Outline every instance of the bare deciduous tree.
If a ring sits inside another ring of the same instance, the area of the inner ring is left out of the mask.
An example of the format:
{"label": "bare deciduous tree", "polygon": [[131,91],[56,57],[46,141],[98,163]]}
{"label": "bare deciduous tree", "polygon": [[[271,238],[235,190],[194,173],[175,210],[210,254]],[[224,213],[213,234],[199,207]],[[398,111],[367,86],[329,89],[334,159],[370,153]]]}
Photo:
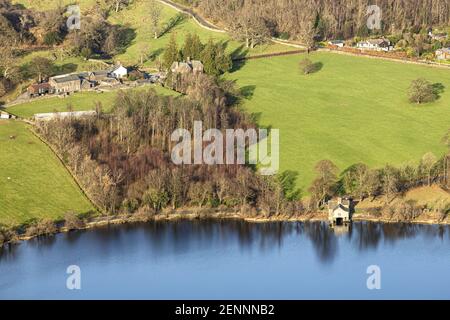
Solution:
{"label": "bare deciduous tree", "polygon": [[158,4],[156,0],[148,0],[148,5],[151,29],[155,39],[158,39],[159,35],[159,24],[161,20],[161,12],[162,10],[160,5]]}

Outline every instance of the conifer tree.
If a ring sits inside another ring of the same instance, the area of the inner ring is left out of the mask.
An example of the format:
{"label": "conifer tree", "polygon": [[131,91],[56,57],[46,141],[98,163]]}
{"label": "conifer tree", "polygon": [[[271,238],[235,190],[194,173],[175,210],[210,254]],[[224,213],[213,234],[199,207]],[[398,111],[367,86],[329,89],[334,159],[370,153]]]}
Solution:
{"label": "conifer tree", "polygon": [[211,38],[208,42],[202,52],[201,56],[201,60],[204,66],[204,70],[207,74],[214,75],[218,75],[217,72],[215,64],[215,46]]}
{"label": "conifer tree", "polygon": [[163,59],[163,66],[169,69],[173,62],[175,62],[181,60],[180,53],[177,44],[176,39],[174,34],[173,33],[168,44],[164,52]]}
{"label": "conifer tree", "polygon": [[201,56],[201,60],[204,65],[204,69],[206,73],[212,75],[217,76],[228,71],[231,68],[232,64],[230,56],[225,53],[225,48],[222,44],[218,43],[214,44],[212,40],[210,39],[203,50]]}
{"label": "conifer tree", "polygon": [[191,58],[194,59],[201,59],[201,57],[202,51],[204,46],[200,39],[200,37],[196,34],[194,34],[192,38],[192,45],[191,54],[192,54]]}
{"label": "conifer tree", "polygon": [[194,59],[193,53],[192,48],[193,50],[193,37],[191,33],[188,33],[185,39],[183,47],[181,51],[182,51],[182,56],[183,60]]}

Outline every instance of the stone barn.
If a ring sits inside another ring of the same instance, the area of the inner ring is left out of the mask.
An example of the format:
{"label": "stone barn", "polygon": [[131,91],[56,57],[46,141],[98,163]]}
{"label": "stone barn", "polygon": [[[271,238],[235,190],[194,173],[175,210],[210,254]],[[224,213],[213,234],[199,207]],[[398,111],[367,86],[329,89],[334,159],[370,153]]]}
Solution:
{"label": "stone barn", "polygon": [[70,74],[72,75],[57,76],[49,78],[49,83],[53,89],[56,94],[69,94],[75,92],[81,91],[81,86],[82,82],[80,76],[75,74]]}
{"label": "stone barn", "polygon": [[52,89],[51,85],[47,82],[42,82],[44,83],[38,83],[30,85],[27,89],[27,94],[28,92],[29,97],[35,97],[47,94],[52,93]]}

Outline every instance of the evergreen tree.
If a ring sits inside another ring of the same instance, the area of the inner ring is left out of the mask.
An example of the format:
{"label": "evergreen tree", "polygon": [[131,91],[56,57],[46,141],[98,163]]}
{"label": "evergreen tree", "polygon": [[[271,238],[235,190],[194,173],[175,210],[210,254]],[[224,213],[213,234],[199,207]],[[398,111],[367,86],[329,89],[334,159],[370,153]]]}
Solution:
{"label": "evergreen tree", "polygon": [[193,46],[193,37],[191,33],[190,33],[186,35],[185,41],[182,50],[182,56],[183,60],[194,59],[196,58],[193,55],[193,50],[192,52]]}
{"label": "evergreen tree", "polygon": [[225,51],[225,47],[219,43],[215,45],[215,63],[216,69],[218,74],[222,74],[230,70],[232,66],[232,63],[230,55],[228,55]]}
{"label": "evergreen tree", "polygon": [[197,59],[197,60],[201,59],[201,54],[204,46],[199,37],[197,34],[194,34],[192,38],[191,59]]}
{"label": "evergreen tree", "polygon": [[209,40],[202,52],[201,56],[201,60],[204,66],[204,71],[208,74],[212,75],[216,75],[217,72],[215,64],[215,46],[211,38]]}
{"label": "evergreen tree", "polygon": [[164,52],[163,59],[163,66],[166,68],[170,68],[173,62],[175,62],[181,60],[180,52],[179,52],[175,36],[173,33],[168,44]]}
{"label": "evergreen tree", "polygon": [[231,68],[232,64],[230,56],[226,54],[224,46],[219,43],[214,44],[212,40],[210,39],[203,50],[201,56],[201,60],[204,65],[204,69],[206,73],[212,75],[217,76],[227,71]]}
{"label": "evergreen tree", "polygon": [[188,34],[185,40],[185,42],[182,50],[183,58],[184,60],[188,60],[188,58],[192,60],[201,60],[201,56],[203,48],[203,45],[198,35],[194,34],[195,35],[189,34]]}

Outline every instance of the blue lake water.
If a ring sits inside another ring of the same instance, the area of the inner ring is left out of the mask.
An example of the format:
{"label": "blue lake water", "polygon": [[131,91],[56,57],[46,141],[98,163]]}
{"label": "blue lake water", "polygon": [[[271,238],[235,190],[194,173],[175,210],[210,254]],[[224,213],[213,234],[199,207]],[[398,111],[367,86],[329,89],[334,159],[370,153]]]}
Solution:
{"label": "blue lake water", "polygon": [[[178,221],[115,226],[75,232],[31,240],[0,250],[0,299],[414,299],[450,299],[450,227],[397,224],[355,223],[348,229],[332,230],[324,223],[275,223],[253,224],[240,221]],[[81,271],[81,290],[69,290],[66,286],[68,265],[78,265]],[[368,290],[367,285],[367,268],[372,265],[379,266],[381,289]]]}

